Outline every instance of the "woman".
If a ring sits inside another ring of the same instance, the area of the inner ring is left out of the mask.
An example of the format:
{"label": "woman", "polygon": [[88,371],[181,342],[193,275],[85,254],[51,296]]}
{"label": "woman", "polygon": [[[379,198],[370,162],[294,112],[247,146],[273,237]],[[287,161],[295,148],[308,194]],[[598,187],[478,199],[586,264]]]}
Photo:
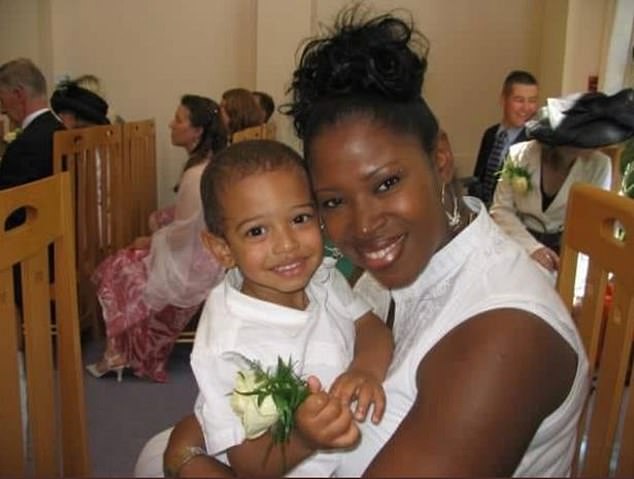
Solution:
{"label": "woman", "polygon": [[139,238],[130,246],[107,258],[98,268],[93,276],[106,327],[107,345],[103,359],[86,367],[97,378],[110,371],[116,372],[120,381],[123,368],[130,367],[138,377],[144,376],[160,382],[166,382],[166,363],[175,340],[210,290],[221,278],[222,270],[218,263],[203,251],[199,233],[204,230],[199,184],[202,171],[215,152],[226,146],[226,134],[220,118],[218,105],[210,99],[192,95],[184,95],[171,124],[173,143],[186,146],[190,154],[182,175],[176,201],[174,220],[158,230],[150,237]]}
{"label": "woman", "polygon": [[[630,111],[630,116],[634,114],[634,103],[623,96],[624,91],[612,97],[594,93],[562,99],[549,99],[548,106],[542,109],[540,120],[531,122],[527,125],[527,133],[534,140],[512,146],[496,189],[490,212],[491,216],[502,229],[520,244],[531,257],[549,271],[557,272],[559,264],[559,245],[564,225],[568,195],[571,187],[578,182],[590,183],[604,189],[609,189],[612,176],[610,159],[596,148],[625,140],[634,133],[634,122],[630,121],[629,128],[621,119],[623,112]],[[618,98],[622,98],[615,107],[614,100]]]}
{"label": "woman", "polygon": [[223,120],[227,132],[229,143],[234,133],[252,127],[260,125],[264,123],[265,114],[258,104],[253,94],[248,90],[241,88],[236,88],[224,91],[220,107]]}
{"label": "woman", "polygon": [[106,125],[110,123],[107,116],[108,110],[108,105],[101,97],[89,90],[84,88],[73,82],[65,82],[58,86],[50,99],[51,107],[67,129],[84,128],[97,125]]}
{"label": "woman", "polygon": [[[408,24],[388,14],[364,22],[356,19],[354,10],[345,12],[329,35],[307,43],[293,79],[291,113],[301,139],[326,233],[341,251],[389,291],[395,304],[393,331],[396,346],[393,362],[384,385],[388,405],[381,424],[354,423],[349,412],[311,381],[312,393],[296,412],[299,439],[304,441],[304,455],[317,448],[354,446],[354,428],[360,428],[361,440],[347,455],[338,476],[448,476],[566,475],[575,449],[576,427],[588,387],[588,366],[580,339],[563,304],[534,263],[492,221],[479,200],[461,198],[452,182],[455,167],[445,138],[438,141],[438,124],[420,94],[427,58],[413,49],[416,43],[427,46]],[[177,425],[165,456],[167,465],[182,475],[227,473],[205,455],[193,454],[191,446],[200,446],[200,432],[189,418]],[[302,459],[301,455],[288,458],[291,465]]]}

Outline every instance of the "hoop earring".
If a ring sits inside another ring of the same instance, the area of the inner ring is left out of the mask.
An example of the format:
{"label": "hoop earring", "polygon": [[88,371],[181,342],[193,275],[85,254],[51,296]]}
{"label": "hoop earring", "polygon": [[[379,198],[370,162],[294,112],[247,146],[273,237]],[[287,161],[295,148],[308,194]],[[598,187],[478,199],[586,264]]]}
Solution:
{"label": "hoop earring", "polygon": [[441,189],[441,203],[448,221],[449,227],[454,231],[460,224],[461,220],[461,216],[458,205],[458,199],[455,193],[452,188],[449,188],[452,198],[452,204],[451,213],[449,212],[445,203],[445,189],[446,185],[444,182]]}

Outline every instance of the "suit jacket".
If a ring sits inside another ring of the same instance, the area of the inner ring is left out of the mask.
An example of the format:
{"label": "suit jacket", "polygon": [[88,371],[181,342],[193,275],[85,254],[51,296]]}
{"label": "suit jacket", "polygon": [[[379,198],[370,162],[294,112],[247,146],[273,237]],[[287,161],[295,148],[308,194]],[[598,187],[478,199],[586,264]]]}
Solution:
{"label": "suit jacket", "polygon": [[[500,125],[499,123],[488,128],[484,133],[481,142],[473,175],[477,180],[471,188],[470,186],[469,194],[481,198],[481,187],[485,180],[487,163],[493,147],[498,129]],[[525,129],[523,128],[513,141],[513,144],[526,141],[528,140]]]}
{"label": "suit jacket", "polygon": [[52,174],[53,139],[54,132],[60,130],[64,127],[51,112],[47,111],[36,117],[15,140],[8,145],[0,163],[0,189],[13,187],[43,178]]}
{"label": "suit jacket", "polygon": [[[53,134],[64,127],[51,112],[47,111],[36,117],[15,140],[8,145],[0,163],[0,189],[4,189],[14,187],[52,175],[53,139]],[[23,222],[24,212],[16,212],[7,221],[4,228],[9,229]]]}

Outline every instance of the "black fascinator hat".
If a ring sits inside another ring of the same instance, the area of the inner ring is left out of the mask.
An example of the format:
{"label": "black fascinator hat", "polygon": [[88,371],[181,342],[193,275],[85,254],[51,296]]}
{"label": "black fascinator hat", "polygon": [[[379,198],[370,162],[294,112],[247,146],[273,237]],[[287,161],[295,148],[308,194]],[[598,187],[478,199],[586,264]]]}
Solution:
{"label": "black fascinator hat", "polygon": [[110,123],[107,117],[108,105],[100,96],[86,89],[79,86],[73,82],[64,82],[58,86],[51,98],[51,107],[56,113],[67,112],[72,112],[79,118],[95,124],[102,125]]}
{"label": "black fascinator hat", "polygon": [[541,108],[535,120],[529,121],[526,125],[526,130],[529,137],[551,146],[570,146],[582,148],[596,148],[625,141],[634,135],[634,89],[625,89],[609,97],[603,93],[590,93],[562,98],[549,98],[546,106]]}

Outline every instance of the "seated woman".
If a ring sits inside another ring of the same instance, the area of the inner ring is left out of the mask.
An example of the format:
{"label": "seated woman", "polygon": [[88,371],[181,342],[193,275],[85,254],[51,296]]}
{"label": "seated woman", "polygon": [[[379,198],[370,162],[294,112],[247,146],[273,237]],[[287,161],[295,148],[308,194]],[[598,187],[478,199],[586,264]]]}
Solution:
{"label": "seated woman", "polygon": [[50,99],[51,107],[67,129],[84,128],[97,125],[108,125],[110,122],[107,116],[109,106],[100,96],[74,82],[63,82],[56,89]]}
{"label": "seated woman", "polygon": [[[107,101],[107,96],[102,81],[96,76],[92,74],[84,74],[74,79],[73,82],[79,86],[94,93],[100,97],[105,101]],[[111,123],[124,123],[124,119],[111,108],[109,112],[108,117]]]}
{"label": "seated woman", "polygon": [[623,113],[630,111],[630,118],[634,113],[634,101],[625,101],[623,92],[613,96],[591,93],[578,97],[559,99],[549,99],[548,105],[540,111],[541,119],[527,123],[527,133],[533,140],[511,146],[500,180],[496,188],[490,213],[495,222],[510,236],[517,241],[530,256],[549,271],[557,272],[559,264],[559,245],[564,225],[568,197],[571,186],[578,182],[590,183],[604,189],[609,189],[612,176],[611,162],[608,156],[598,151],[599,147],[623,141],[634,134],[634,124],[623,123]]}
{"label": "seated woman", "polygon": [[265,114],[258,104],[253,94],[248,90],[241,88],[234,88],[224,92],[220,106],[222,118],[226,128],[228,137],[228,142],[231,143],[234,133],[252,127],[260,125],[264,123]]}
{"label": "seated woman", "polygon": [[183,171],[176,201],[174,221],[159,229],[150,238],[140,237],[129,247],[119,251],[102,262],[93,276],[106,327],[107,344],[103,359],[86,367],[96,378],[115,370],[120,381],[123,368],[130,367],[138,377],[144,376],[160,382],[166,381],[166,363],[177,337],[212,288],[222,277],[223,271],[218,262],[204,251],[199,235],[204,229],[200,191],[200,177],[205,166],[212,158],[213,153],[224,148],[226,144],[226,135],[219,113],[219,106],[210,99],[192,95],[184,95],[171,124],[173,138],[192,145],[190,156]]}

